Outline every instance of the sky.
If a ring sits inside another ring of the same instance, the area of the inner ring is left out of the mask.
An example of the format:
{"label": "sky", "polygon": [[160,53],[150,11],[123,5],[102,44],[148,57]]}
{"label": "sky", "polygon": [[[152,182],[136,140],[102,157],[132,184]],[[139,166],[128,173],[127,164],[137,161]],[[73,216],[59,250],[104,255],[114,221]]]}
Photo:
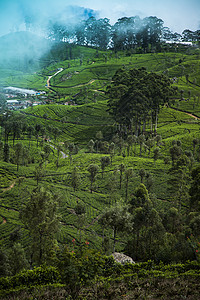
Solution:
{"label": "sky", "polygon": [[109,18],[112,25],[116,22],[118,18],[126,16],[128,17],[137,15],[142,18],[150,16],[155,16],[162,19],[164,21],[164,25],[170,28],[174,32],[182,33],[183,30],[188,29],[194,31],[200,28],[200,0],[130,0],[59,0],[0,0],[0,36],[13,31],[24,30],[24,17],[27,16],[32,18],[40,27],[44,28],[48,20],[61,20],[65,21],[74,19],[75,20],[80,18],[80,13],[78,9],[66,8],[69,6],[77,6],[84,8],[88,8],[87,15],[91,13],[97,18]]}

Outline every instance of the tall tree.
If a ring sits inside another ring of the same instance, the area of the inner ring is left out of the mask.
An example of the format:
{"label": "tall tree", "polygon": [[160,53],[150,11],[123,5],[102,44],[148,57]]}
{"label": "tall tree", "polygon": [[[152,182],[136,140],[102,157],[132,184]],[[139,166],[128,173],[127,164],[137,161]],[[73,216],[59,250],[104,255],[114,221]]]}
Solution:
{"label": "tall tree", "polygon": [[38,187],[32,191],[31,195],[24,205],[20,213],[22,221],[29,232],[31,240],[31,251],[33,263],[37,265],[50,262],[54,259],[56,242],[55,235],[58,230],[59,219],[57,211],[58,207],[58,197],[42,187],[40,188]]}
{"label": "tall tree", "polygon": [[172,144],[172,147],[169,148],[169,151],[171,156],[172,162],[172,166],[176,165],[175,164],[175,161],[180,157],[182,152],[181,147],[178,146],[176,142],[173,146]]}
{"label": "tall tree", "polygon": [[91,185],[90,183],[90,190],[92,194],[92,192],[94,187],[94,183],[95,183],[99,168],[97,165],[93,164],[91,164],[88,168],[89,176]]}
{"label": "tall tree", "polygon": [[7,162],[9,162],[10,154],[10,148],[8,143],[6,143],[4,144],[3,153],[4,161]]}
{"label": "tall tree", "polygon": [[0,94],[0,110],[2,114],[7,108],[7,102],[5,96],[2,94]]}
{"label": "tall tree", "polygon": [[17,171],[19,170],[19,166],[22,159],[23,151],[23,144],[21,143],[17,143],[14,148],[15,151],[14,156],[17,167]]}
{"label": "tall tree", "polygon": [[130,180],[133,176],[134,175],[133,168],[128,168],[130,169],[125,170],[125,188],[126,186],[125,191],[126,191],[125,196],[126,202],[128,198],[128,192],[129,182]]}
{"label": "tall tree", "polygon": [[76,167],[74,167],[74,168],[71,175],[71,184],[74,189],[74,192],[77,190],[80,184],[80,174],[78,172]]}
{"label": "tall tree", "polygon": [[75,149],[75,147],[74,143],[69,143],[68,145],[69,155],[70,161],[70,165],[72,162],[72,155]]}
{"label": "tall tree", "polygon": [[128,211],[126,206],[123,206],[118,203],[116,205],[110,208],[107,208],[102,215],[99,220],[99,223],[104,227],[108,226],[112,228],[113,230],[113,252],[115,252],[116,239],[117,233],[122,232],[130,232],[130,231],[132,228],[132,219],[131,215]]}
{"label": "tall tree", "polygon": [[34,134],[34,129],[35,131],[34,126],[30,125],[29,127],[28,125],[27,132],[27,133],[29,141],[29,149],[31,144],[31,139]]}
{"label": "tall tree", "polygon": [[146,259],[151,258],[155,256],[158,250],[163,237],[164,229],[161,219],[158,213],[154,208],[149,196],[148,192],[144,184],[141,183],[136,190],[133,197],[130,202],[130,212],[132,213],[134,225],[133,228],[133,239],[129,242],[131,246],[130,249],[131,249],[129,254],[136,259]]}
{"label": "tall tree", "polygon": [[41,125],[40,124],[36,124],[35,127],[35,131],[34,132],[36,136],[37,142],[37,146],[38,148],[38,144],[39,134],[41,130]]}
{"label": "tall tree", "polygon": [[103,179],[105,169],[110,163],[110,157],[108,156],[105,156],[101,157],[101,165],[102,173],[102,177]]}
{"label": "tall tree", "polygon": [[45,165],[46,167],[46,163],[50,154],[52,151],[51,146],[49,144],[45,144],[43,148],[45,163]]}
{"label": "tall tree", "polygon": [[120,177],[120,188],[119,186],[120,190],[122,185],[122,180],[123,172],[125,171],[125,167],[123,163],[119,165]]}
{"label": "tall tree", "polygon": [[159,158],[160,154],[160,148],[158,147],[156,147],[153,152],[154,166],[155,164],[157,159]]}
{"label": "tall tree", "polygon": [[168,181],[168,186],[172,193],[173,198],[180,214],[182,206],[183,205],[188,205],[189,203],[189,187],[190,179],[189,166],[190,162],[188,157],[186,155],[182,155],[177,158],[177,159],[173,166],[169,171],[170,176],[171,180]]}
{"label": "tall tree", "polygon": [[97,20],[96,29],[97,33],[96,46],[100,48],[101,49],[106,50],[108,47],[110,40],[110,36],[111,26],[109,22],[109,19],[105,18],[103,19],[101,19]]}

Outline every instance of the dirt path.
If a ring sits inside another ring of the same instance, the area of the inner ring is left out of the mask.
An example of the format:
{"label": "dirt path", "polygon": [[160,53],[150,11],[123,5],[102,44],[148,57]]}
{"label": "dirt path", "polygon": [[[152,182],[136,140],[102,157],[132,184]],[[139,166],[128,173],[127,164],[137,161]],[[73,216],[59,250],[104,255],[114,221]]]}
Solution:
{"label": "dirt path", "polygon": [[196,119],[196,120],[200,120],[200,117],[198,117],[190,113],[185,112],[187,113],[186,114]]}
{"label": "dirt path", "polygon": [[96,81],[95,79],[91,79],[88,83],[81,84],[71,87],[74,88],[81,87],[92,84],[92,83]]}
{"label": "dirt path", "polygon": [[190,113],[186,111],[181,110],[177,108],[172,107],[170,106],[171,109],[182,112],[188,115],[189,116],[190,116],[197,120],[200,120],[200,117],[197,116]]}
{"label": "dirt path", "polygon": [[15,186],[16,182],[16,179],[10,186],[4,189],[3,188],[3,192],[10,190]]}
{"label": "dirt path", "polygon": [[55,76],[59,73],[63,71],[63,68],[60,68],[56,73],[48,77],[47,82],[47,88],[51,87],[50,86],[50,82],[51,78]]}

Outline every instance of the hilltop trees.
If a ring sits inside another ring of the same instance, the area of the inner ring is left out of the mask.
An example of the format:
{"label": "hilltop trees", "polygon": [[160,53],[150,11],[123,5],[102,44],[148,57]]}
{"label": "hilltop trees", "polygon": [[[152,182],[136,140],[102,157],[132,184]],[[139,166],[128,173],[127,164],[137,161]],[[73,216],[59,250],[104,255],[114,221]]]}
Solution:
{"label": "hilltop trees", "polygon": [[[108,105],[108,111],[114,118],[117,123],[126,126],[132,133],[133,125],[134,127],[134,131],[137,136],[141,133],[141,130],[145,131],[146,120],[150,119],[152,129],[154,123],[154,130],[156,133],[158,120],[158,115],[160,108],[170,101],[170,96],[174,94],[174,90],[171,86],[171,81],[166,76],[153,73],[149,73],[144,69],[130,69],[122,68],[116,72],[112,79],[112,83],[107,88],[107,94],[109,98]],[[143,129],[140,128],[143,124]]]}
{"label": "hilltop trees", "polygon": [[112,40],[113,46],[115,50],[120,50],[133,48],[135,46],[141,46],[145,52],[150,44],[154,48],[159,45],[162,34],[163,26],[163,21],[155,17],[148,17],[141,19],[137,16],[133,17],[125,17],[121,18],[113,25],[112,32]]}
{"label": "hilltop trees", "polygon": [[[73,41],[79,45],[85,45],[99,48],[104,50],[111,46],[115,51],[124,50],[130,50],[137,46],[142,48],[144,52],[157,49],[160,44],[161,38],[169,38],[169,35],[165,34],[166,30],[163,26],[164,21],[154,16],[147,17],[142,20],[139,16],[123,17],[117,20],[117,22],[113,25],[110,24],[110,20],[106,18],[95,19],[94,15],[85,20],[82,20],[75,25],[68,23],[65,24],[58,21],[54,22],[50,21],[48,25],[49,38],[56,40],[57,42],[62,41],[69,42]],[[70,58],[72,58],[70,54]]]}
{"label": "hilltop trees", "polygon": [[[123,50],[127,50],[127,55],[131,55],[131,53],[137,49],[136,51],[145,53],[159,50],[162,41],[178,41],[182,38],[183,41],[199,42],[199,30],[193,31],[187,29],[182,32],[182,35],[176,32],[174,34],[168,27],[164,27],[164,23],[162,19],[152,16],[146,17],[142,19],[138,16],[124,17],[118,19],[115,24],[111,25],[109,18],[103,18],[97,19],[92,15],[87,19],[81,20],[75,24],[68,22],[64,23],[57,20],[56,22],[50,21],[47,29],[49,37],[57,42],[65,42],[72,43],[79,45],[88,46],[98,48],[105,50],[109,48],[113,48],[115,52]],[[71,59],[73,58],[71,45],[69,43],[69,52],[67,54],[67,58]],[[66,54],[65,53],[63,59],[66,58]]]}
{"label": "hilltop trees", "polygon": [[132,47],[137,44],[137,36],[138,30],[141,25],[141,19],[137,16],[135,17],[129,17],[131,18],[125,17],[121,18],[117,20],[117,22],[113,25],[112,32],[112,38],[113,48],[116,50],[122,50],[127,48]]}

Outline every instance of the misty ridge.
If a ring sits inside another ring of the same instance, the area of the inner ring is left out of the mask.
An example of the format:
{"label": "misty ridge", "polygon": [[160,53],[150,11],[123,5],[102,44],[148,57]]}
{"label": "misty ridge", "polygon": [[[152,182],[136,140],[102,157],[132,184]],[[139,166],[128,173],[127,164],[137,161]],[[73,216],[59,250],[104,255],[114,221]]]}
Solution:
{"label": "misty ridge", "polygon": [[[41,60],[44,62],[46,56],[51,50],[54,45],[60,43],[73,44],[92,47],[103,50],[111,49],[117,51],[139,47],[143,53],[147,53],[149,45],[151,45],[151,50],[159,51],[159,46],[162,41],[177,41],[184,40],[197,42],[199,38],[199,34],[200,30],[193,32],[189,30],[184,30],[182,34],[178,33],[173,33],[168,27],[164,27],[164,21],[154,16],[147,17],[143,19],[137,16],[131,17],[125,17],[118,19],[116,23],[111,25],[109,19],[105,18],[98,19],[98,13],[90,9],[76,6],[69,6],[60,12],[45,18],[39,14],[35,14],[31,11],[23,16],[22,26],[16,27],[16,31],[0,37],[0,68],[15,69],[24,72],[32,72],[37,70],[41,65]],[[18,31],[23,27],[24,31]],[[51,61],[45,63],[50,65]]]}
{"label": "misty ridge", "polygon": [[36,13],[33,11],[23,11],[23,17],[15,25],[14,29],[12,28],[9,33],[0,37],[0,67],[4,69],[16,69],[20,71],[32,72],[40,68],[40,60],[44,55],[50,51],[54,44],[58,42],[57,37],[52,37],[50,32],[52,27],[59,21],[61,25],[68,24],[73,29],[79,20],[85,20],[97,14],[93,10],[81,7],[69,6],[63,10],[46,18],[40,13]]}

